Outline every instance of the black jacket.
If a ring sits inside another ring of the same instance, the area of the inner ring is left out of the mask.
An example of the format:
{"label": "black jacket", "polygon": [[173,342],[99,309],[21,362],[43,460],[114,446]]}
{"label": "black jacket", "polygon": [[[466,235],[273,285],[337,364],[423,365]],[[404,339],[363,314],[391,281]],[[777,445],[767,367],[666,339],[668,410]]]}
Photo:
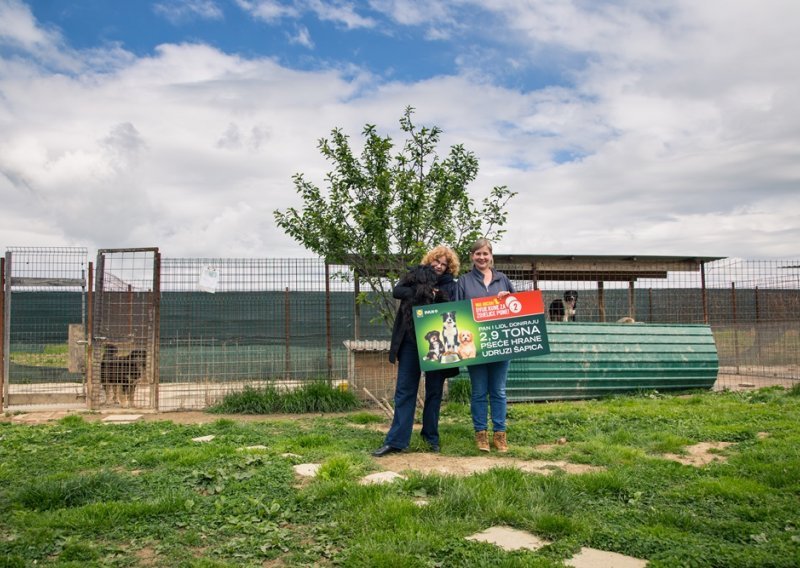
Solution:
{"label": "black jacket", "polygon": [[[408,322],[411,318],[405,316],[406,312],[410,315],[414,296],[414,289],[412,285],[408,285],[404,276],[395,286],[393,290],[393,297],[402,301],[396,314],[390,344],[389,361],[395,364],[400,346],[404,340],[411,341],[416,345],[416,338],[414,333],[413,326],[409,326]],[[437,281],[437,287],[439,291],[435,300],[437,302],[454,301],[456,294],[456,282],[451,273],[444,273]]]}

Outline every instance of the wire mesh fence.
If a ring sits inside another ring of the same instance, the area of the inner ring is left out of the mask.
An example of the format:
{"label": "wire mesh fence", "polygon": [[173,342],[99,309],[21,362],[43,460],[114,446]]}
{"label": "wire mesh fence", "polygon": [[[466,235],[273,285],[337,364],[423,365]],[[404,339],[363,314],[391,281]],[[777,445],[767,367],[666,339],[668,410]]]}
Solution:
{"label": "wire mesh fence", "polygon": [[[395,370],[386,357],[390,329],[373,308],[355,302],[360,289],[357,278],[347,266],[329,265],[320,259],[161,258],[156,249],[107,250],[98,252],[91,365],[87,372],[69,370],[71,358],[65,355],[51,372],[22,362],[22,353],[69,350],[75,342],[68,339],[70,325],[87,325],[86,249],[8,249],[6,291],[8,321],[5,364],[14,366],[7,387],[25,383],[49,390],[57,381],[73,384],[77,393],[86,390],[90,406],[119,405],[165,410],[209,407],[230,392],[267,385],[288,389],[315,379],[352,390],[366,401],[392,397]],[[496,258],[499,268],[510,276],[519,290],[541,289],[550,321],[680,324],[710,324],[720,359],[719,388],[800,382],[800,262],[715,259],[655,263],[653,259],[568,258],[557,263],[543,257],[520,263],[518,258]],[[135,388],[125,392],[108,392],[108,366],[102,362],[131,356],[137,350],[144,352]],[[129,394],[127,402],[114,397]]]}
{"label": "wire mesh fence", "polygon": [[97,256],[91,343],[92,364],[88,392],[90,406],[158,407],[158,339],[160,291],[158,248],[140,249],[100,249]]}
{"label": "wire mesh fence", "polygon": [[34,404],[44,402],[73,403],[85,395],[87,296],[87,249],[66,247],[8,247],[3,260],[4,281],[3,300],[3,402],[6,407],[12,404]]}

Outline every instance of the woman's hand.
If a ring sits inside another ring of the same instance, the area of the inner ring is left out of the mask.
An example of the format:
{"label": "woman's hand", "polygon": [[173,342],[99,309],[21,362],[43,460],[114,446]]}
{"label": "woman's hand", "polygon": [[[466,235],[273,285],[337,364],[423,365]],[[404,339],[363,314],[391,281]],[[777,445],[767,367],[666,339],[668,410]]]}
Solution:
{"label": "woman's hand", "polygon": [[498,298],[503,298],[511,294],[510,293],[509,291],[501,291],[497,293]]}

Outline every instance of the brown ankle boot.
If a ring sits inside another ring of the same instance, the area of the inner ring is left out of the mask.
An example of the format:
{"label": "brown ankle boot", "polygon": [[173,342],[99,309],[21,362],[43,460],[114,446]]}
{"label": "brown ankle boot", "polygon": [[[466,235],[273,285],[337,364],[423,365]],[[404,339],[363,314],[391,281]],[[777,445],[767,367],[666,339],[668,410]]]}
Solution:
{"label": "brown ankle boot", "polygon": [[498,452],[505,453],[508,451],[507,439],[506,432],[494,432],[493,434],[492,445],[496,448]]}
{"label": "brown ankle boot", "polygon": [[476,442],[477,446],[480,451],[489,452],[490,450],[487,431],[483,430],[485,431],[480,431],[476,432],[475,437]]}

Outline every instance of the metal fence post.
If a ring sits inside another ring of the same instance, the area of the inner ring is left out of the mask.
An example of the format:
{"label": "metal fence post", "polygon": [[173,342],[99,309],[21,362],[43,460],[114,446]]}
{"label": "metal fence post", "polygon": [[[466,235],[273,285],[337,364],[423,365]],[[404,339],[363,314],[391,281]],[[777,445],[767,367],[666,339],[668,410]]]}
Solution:
{"label": "metal fence post", "polygon": [[0,367],[0,409],[5,408],[5,395],[4,391],[5,379],[5,294],[5,258],[0,258]]}
{"label": "metal fence post", "polygon": [[326,357],[328,382],[330,382],[332,378],[333,368],[332,345],[331,320],[331,301],[330,278],[329,263],[325,261],[324,270],[325,268],[325,294],[326,316]]}
{"label": "metal fence post", "polygon": [[4,261],[4,284],[2,292],[4,296],[3,311],[3,349],[4,353],[2,374],[3,376],[3,408],[8,408],[9,400],[9,391],[10,359],[11,355],[10,350],[10,322],[11,300],[11,282],[12,260],[12,253],[7,250]]}

